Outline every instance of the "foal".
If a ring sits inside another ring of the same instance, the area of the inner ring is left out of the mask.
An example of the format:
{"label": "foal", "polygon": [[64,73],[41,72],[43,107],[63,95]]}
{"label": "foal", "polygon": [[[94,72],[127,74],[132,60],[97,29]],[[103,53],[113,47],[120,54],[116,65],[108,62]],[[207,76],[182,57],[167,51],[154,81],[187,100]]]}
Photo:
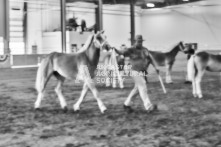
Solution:
{"label": "foal", "polygon": [[84,82],[83,89],[80,97],[77,102],[73,107],[75,111],[80,110],[80,105],[85,97],[89,89],[92,91],[93,95],[97,101],[99,107],[102,114],[106,109],[106,107],[98,96],[98,92],[92,79],[95,77],[95,71],[99,62],[100,52],[101,49],[110,49],[110,47],[106,40],[103,31],[89,37],[81,51],[77,52],[78,53],[67,54],[54,52],[49,55],[42,61],[40,66],[37,72],[36,83],[36,88],[38,92],[38,96],[35,105],[35,109],[39,109],[41,101],[43,97],[47,83],[52,75],[56,77],[58,81],[57,87],[55,88],[55,92],[57,93],[62,109],[66,111],[67,109],[67,105],[61,89],[65,79],[70,79],[74,80],[78,77]]}
{"label": "foal", "polygon": [[175,61],[175,59],[179,51],[183,51],[186,47],[184,46],[183,42],[179,42],[179,43],[174,46],[176,47],[173,47],[171,51],[167,52],[151,51],[150,49],[149,52],[153,57],[155,61],[158,66],[166,66],[166,83],[173,83],[171,76],[171,73],[172,67]]}
{"label": "foal", "polygon": [[[123,80],[121,75],[124,70],[124,57],[121,56],[123,55],[116,55],[116,54],[115,50],[111,50],[113,51],[105,56],[107,57],[104,58],[105,71],[108,73],[112,73],[113,75],[112,80],[113,78],[112,83],[112,87],[115,88],[117,87],[117,80],[119,83],[120,88],[124,88]],[[106,79],[106,87],[109,87],[111,84],[111,76],[107,76]],[[116,67],[113,69],[111,69],[111,65],[112,66]]]}

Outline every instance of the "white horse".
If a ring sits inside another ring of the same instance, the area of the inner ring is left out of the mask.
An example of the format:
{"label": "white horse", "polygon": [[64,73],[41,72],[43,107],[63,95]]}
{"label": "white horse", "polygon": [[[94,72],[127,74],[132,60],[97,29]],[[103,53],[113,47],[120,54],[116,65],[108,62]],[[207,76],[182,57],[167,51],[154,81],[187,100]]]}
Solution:
{"label": "white horse", "polygon": [[84,82],[83,89],[80,97],[76,103],[73,107],[75,112],[80,110],[80,105],[85,97],[89,89],[92,91],[93,95],[97,101],[99,107],[102,114],[107,109],[99,97],[97,89],[96,89],[94,81],[92,80],[95,76],[95,71],[97,67],[99,60],[100,54],[100,50],[105,49],[109,50],[110,48],[109,44],[108,44],[104,35],[102,31],[89,37],[84,46],[79,52],[75,53],[68,54],[60,53],[55,52],[48,55],[41,63],[40,67],[38,68],[36,80],[36,88],[38,92],[38,96],[35,105],[35,109],[40,108],[40,104],[44,94],[47,83],[52,75],[56,77],[58,81],[57,88],[56,86],[55,91],[58,96],[61,106],[64,111],[67,111],[67,105],[61,89],[65,79],[70,79],[75,80],[77,77]]}
{"label": "white horse", "polygon": [[106,73],[110,74],[110,76],[107,76],[106,79],[106,87],[107,87],[111,86],[111,82],[112,83],[112,87],[115,88],[117,87],[117,82],[119,83],[119,87],[122,88],[124,88],[123,80],[122,75],[124,71],[124,57],[120,57],[123,55],[116,55],[118,54],[114,51],[116,50],[111,50],[111,52],[110,52],[105,56],[104,61],[104,65],[105,69],[104,69]]}
{"label": "white horse", "polygon": [[189,69],[188,73],[189,79],[191,79],[192,80],[193,96],[196,97],[202,98],[203,97],[200,83],[201,85],[202,78],[205,72],[205,71],[216,72],[221,72],[221,56],[220,54],[214,55],[216,54],[211,54],[204,51],[197,53],[191,57],[188,66],[189,64],[188,71]]}

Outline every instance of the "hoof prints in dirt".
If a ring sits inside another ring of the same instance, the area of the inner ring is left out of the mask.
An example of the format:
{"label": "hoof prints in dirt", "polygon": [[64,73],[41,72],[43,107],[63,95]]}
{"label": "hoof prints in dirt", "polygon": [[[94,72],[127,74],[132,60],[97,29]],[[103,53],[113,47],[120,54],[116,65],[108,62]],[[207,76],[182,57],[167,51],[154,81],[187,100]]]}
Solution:
{"label": "hoof prints in dirt", "polygon": [[133,136],[133,135],[138,133],[139,132],[141,131],[138,129],[123,129],[116,133],[117,136],[122,136],[127,135],[129,137]]}
{"label": "hoof prints in dirt", "polygon": [[62,135],[66,135],[66,134],[65,132],[64,134],[65,130],[58,130],[46,129],[42,131],[42,136],[41,134],[39,138],[43,139],[47,139],[53,137],[54,137]]}
{"label": "hoof prints in dirt", "polygon": [[85,146],[90,144],[88,143],[78,143],[72,144],[74,143],[69,143],[64,146],[66,147],[80,147]]}

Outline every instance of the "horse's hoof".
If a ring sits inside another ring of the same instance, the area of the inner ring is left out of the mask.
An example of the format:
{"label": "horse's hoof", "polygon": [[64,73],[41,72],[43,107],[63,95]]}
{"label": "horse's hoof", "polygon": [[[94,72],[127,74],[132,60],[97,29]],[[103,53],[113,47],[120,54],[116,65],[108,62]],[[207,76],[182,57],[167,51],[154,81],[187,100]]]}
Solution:
{"label": "horse's hoof", "polygon": [[107,110],[107,108],[105,107],[101,107],[103,108],[100,108],[101,113],[104,114]]}
{"label": "horse's hoof", "polygon": [[33,110],[37,111],[41,111],[41,109],[40,108],[36,108]]}
{"label": "horse's hoof", "polygon": [[198,97],[200,100],[203,96],[202,95],[198,95]]}
{"label": "horse's hoof", "polygon": [[166,84],[173,84],[173,82],[171,81],[166,81]]}
{"label": "horse's hoof", "polygon": [[107,84],[104,86],[109,87],[112,85]]}
{"label": "horse's hoof", "polygon": [[190,81],[186,81],[183,83],[188,84],[192,84],[192,82]]}
{"label": "horse's hoof", "polygon": [[66,113],[68,112],[68,109],[66,105],[63,109],[63,112]]}
{"label": "horse's hoof", "polygon": [[193,97],[196,98],[197,96],[197,94],[193,94]]}
{"label": "horse's hoof", "polygon": [[147,111],[147,113],[151,113],[157,111],[158,109],[157,105],[155,104],[153,104]]}
{"label": "horse's hoof", "polygon": [[105,114],[107,113],[107,109],[104,110],[100,113]]}
{"label": "horse's hoof", "polygon": [[132,113],[133,111],[133,109],[129,106],[124,105],[124,109],[129,113]]}
{"label": "horse's hoof", "polygon": [[74,113],[79,114],[80,112],[80,110],[74,110]]}

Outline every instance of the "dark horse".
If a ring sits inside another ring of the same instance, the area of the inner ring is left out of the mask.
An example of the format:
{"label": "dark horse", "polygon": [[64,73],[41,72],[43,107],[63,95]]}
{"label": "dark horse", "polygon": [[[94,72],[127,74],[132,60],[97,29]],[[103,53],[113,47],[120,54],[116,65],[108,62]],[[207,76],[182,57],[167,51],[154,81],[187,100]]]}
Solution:
{"label": "dark horse", "polygon": [[171,73],[172,67],[175,61],[175,59],[179,51],[183,51],[182,52],[185,50],[186,46],[184,46],[183,42],[178,42],[170,51],[166,52],[153,51],[149,50],[150,55],[152,56],[156,65],[161,66],[166,66],[166,83],[172,83]]}

